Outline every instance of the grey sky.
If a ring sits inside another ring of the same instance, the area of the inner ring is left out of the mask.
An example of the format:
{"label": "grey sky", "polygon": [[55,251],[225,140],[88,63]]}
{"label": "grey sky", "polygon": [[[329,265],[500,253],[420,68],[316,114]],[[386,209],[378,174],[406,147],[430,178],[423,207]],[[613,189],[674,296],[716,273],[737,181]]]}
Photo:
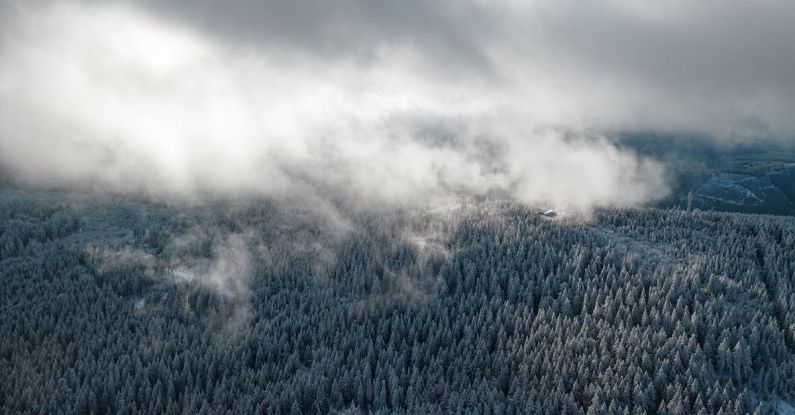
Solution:
{"label": "grey sky", "polygon": [[199,194],[255,194],[280,197],[310,193],[345,193],[378,201],[422,203],[463,193],[508,195],[529,202],[581,207],[642,204],[666,193],[662,166],[614,147],[609,136],[618,130],[693,131],[724,140],[792,140],[795,134],[795,3],[788,1],[533,1],[231,1],[141,1],[133,2],[1,2],[0,21],[0,166],[15,177],[34,183],[66,185],[85,184],[123,191],[192,196]]}
{"label": "grey sky", "polygon": [[[583,0],[504,2],[456,1],[270,1],[234,0],[229,2],[166,0],[135,3],[157,15],[185,24],[228,43],[323,61],[351,60],[361,65],[389,59],[389,51],[409,49],[420,66],[417,72],[454,81],[464,77],[507,89],[518,83],[522,88],[549,82],[561,83],[561,93],[586,95],[588,115],[574,114],[601,125],[705,130],[714,134],[755,133],[745,130],[750,124],[762,129],[757,134],[791,135],[795,129],[792,113],[795,85],[795,3],[783,0],[743,1],[675,1]],[[610,105],[621,107],[622,114],[598,114],[597,107]]]}

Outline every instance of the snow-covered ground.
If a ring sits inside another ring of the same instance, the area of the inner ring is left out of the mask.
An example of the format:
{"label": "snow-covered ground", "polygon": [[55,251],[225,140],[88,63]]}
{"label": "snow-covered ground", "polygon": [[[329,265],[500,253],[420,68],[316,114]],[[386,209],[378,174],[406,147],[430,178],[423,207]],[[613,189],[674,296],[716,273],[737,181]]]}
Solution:
{"label": "snow-covered ground", "polygon": [[743,206],[752,205],[757,205],[763,203],[766,194],[770,192],[780,192],[767,178],[732,174],[723,174],[709,179],[696,189],[694,193],[694,199],[706,199],[731,204]]}
{"label": "snow-covered ground", "polygon": [[792,204],[787,197],[768,177],[737,174],[720,174],[710,178],[695,189],[692,196],[695,207],[711,209],[716,208],[720,210],[720,206],[734,206],[738,208],[756,208],[780,206],[788,206]]}

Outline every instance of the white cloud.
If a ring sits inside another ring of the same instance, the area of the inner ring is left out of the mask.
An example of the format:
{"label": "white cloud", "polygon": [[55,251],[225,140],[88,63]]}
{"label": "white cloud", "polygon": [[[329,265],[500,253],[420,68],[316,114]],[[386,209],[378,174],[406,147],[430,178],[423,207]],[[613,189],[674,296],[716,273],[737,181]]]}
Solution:
{"label": "white cloud", "polygon": [[[305,36],[299,28],[249,34],[242,18],[237,32],[218,21],[217,28],[174,16],[154,6],[65,3],[20,4],[10,8],[15,19],[5,18],[0,49],[0,165],[20,178],[35,183],[66,185],[86,184],[115,190],[181,197],[254,195],[279,197],[306,194],[345,195],[373,202],[430,203],[463,193],[508,195],[529,203],[587,209],[595,206],[642,204],[665,193],[662,167],[615,147],[602,133],[622,129],[662,128],[719,131],[750,123],[781,134],[794,130],[789,118],[783,118],[786,92],[772,89],[792,76],[782,70],[756,81],[739,69],[711,67],[699,51],[727,65],[758,57],[768,70],[775,59],[731,47],[717,38],[725,35],[741,43],[723,24],[738,17],[730,10],[714,15],[717,23],[700,28],[689,13],[705,14],[712,9],[673,1],[663,7],[615,1],[600,7],[563,2],[559,5],[539,1],[527,7],[498,3],[484,13],[484,28],[464,28],[484,6],[472,2],[456,13],[451,6],[435,6],[405,14],[403,22],[379,31],[364,25],[360,40],[341,26],[361,22],[357,13],[340,14],[337,24],[320,19],[314,35],[307,16]],[[744,87],[721,88],[731,81],[744,82]],[[753,22],[765,14],[757,10],[749,15]],[[695,37],[691,40],[673,32],[677,29]],[[440,29],[430,29],[425,23],[440,23]],[[385,17],[370,9],[376,22]]]}

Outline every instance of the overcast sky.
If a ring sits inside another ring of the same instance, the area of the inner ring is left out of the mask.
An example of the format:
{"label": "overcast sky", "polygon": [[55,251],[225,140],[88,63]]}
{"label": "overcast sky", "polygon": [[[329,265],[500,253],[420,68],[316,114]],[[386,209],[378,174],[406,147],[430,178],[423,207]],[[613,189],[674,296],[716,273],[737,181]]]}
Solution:
{"label": "overcast sky", "polygon": [[793,140],[795,126],[795,1],[676,0],[432,1],[224,1],[34,2],[5,0],[0,8],[0,164],[6,173],[35,184],[88,185],[119,191],[167,195],[254,195],[267,196],[344,194],[381,202],[426,203],[465,193],[508,195],[524,202],[588,209],[595,206],[643,204],[666,194],[664,166],[613,146],[611,136],[619,131],[699,132],[723,141]]}

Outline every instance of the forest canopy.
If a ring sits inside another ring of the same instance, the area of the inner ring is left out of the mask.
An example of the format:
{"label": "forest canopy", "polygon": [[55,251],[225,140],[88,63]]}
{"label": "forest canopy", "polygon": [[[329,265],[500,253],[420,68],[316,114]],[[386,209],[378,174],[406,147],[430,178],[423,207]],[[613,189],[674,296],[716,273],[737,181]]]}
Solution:
{"label": "forest canopy", "polygon": [[319,209],[268,201],[177,207],[123,197],[97,199],[5,190],[0,201],[0,369],[0,408],[11,413],[427,413],[768,413],[795,403],[795,218],[641,208],[599,210],[589,219],[541,216],[533,209],[511,203],[485,202],[444,209],[363,211],[341,205]]}

